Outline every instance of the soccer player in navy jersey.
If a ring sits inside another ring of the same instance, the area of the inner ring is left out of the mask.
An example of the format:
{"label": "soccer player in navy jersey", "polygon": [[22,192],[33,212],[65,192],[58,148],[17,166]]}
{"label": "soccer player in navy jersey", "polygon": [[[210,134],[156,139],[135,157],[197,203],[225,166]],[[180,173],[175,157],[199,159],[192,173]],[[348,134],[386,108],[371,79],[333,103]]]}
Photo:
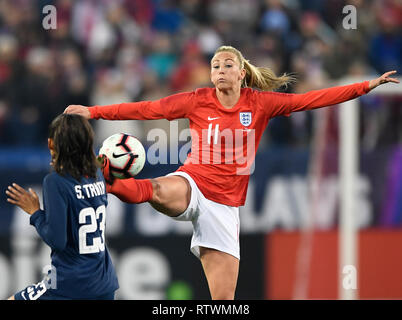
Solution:
{"label": "soccer player in navy jersey", "polygon": [[40,236],[51,249],[51,270],[44,280],[35,285],[31,285],[9,298],[10,300],[63,299],[85,299],[108,300],[114,299],[115,292],[118,288],[118,280],[108,251],[105,244],[105,221],[107,198],[104,181],[101,175],[97,175],[98,168],[95,154],[93,150],[93,141],[94,133],[89,123],[83,116],[63,114],[53,120],[50,126],[48,144],[52,160],[51,164],[54,170],[45,177],[43,183],[43,199],[44,209],[41,211],[38,195],[31,189],[26,190],[14,182],[6,192],[8,197],[7,201],[18,206],[30,215],[30,224],[34,226]]}

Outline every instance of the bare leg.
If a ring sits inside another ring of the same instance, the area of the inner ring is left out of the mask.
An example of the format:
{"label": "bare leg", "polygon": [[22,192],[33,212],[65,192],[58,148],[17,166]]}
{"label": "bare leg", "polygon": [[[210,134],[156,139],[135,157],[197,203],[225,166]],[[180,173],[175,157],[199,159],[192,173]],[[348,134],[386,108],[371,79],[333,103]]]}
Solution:
{"label": "bare leg", "polygon": [[15,300],[14,295],[10,297],[6,300]]}
{"label": "bare leg", "polygon": [[117,179],[111,184],[107,184],[107,192],[115,195],[122,201],[128,203],[139,203],[148,202],[158,211],[171,217],[178,216],[186,210],[189,204],[191,197],[191,188],[189,182],[184,177],[171,175],[173,176],[166,176],[153,179],[144,179],[140,180],[132,179],[127,179],[121,180]]}
{"label": "bare leg", "polygon": [[210,248],[200,247],[200,258],[208,284],[212,300],[232,300],[234,299],[238,276],[239,266],[239,260],[232,255]]}
{"label": "bare leg", "polygon": [[[202,247],[200,249],[200,258],[208,283],[211,296],[212,299],[223,299],[230,300],[234,299],[239,269],[239,260],[232,255],[213,249]],[[183,177],[173,175],[151,179],[152,187],[152,197],[148,202],[158,211],[171,217],[177,216],[183,213],[188,207],[191,197],[191,187],[187,179]]]}
{"label": "bare leg", "polygon": [[153,194],[152,198],[149,202],[156,210],[162,213],[171,217],[177,216],[184,212],[187,208],[190,202],[191,196],[191,188],[188,180],[183,177],[179,176],[169,176],[165,177],[161,177],[157,178],[151,180],[153,187]]}

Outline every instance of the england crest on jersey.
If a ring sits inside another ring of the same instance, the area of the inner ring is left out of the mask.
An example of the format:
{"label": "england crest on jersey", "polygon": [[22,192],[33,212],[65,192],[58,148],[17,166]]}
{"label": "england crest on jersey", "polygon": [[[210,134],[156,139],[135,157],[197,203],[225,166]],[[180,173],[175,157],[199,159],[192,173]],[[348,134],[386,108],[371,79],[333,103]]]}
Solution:
{"label": "england crest on jersey", "polygon": [[250,112],[240,112],[239,116],[240,118],[240,123],[244,126],[249,126],[251,124],[252,120],[252,113]]}

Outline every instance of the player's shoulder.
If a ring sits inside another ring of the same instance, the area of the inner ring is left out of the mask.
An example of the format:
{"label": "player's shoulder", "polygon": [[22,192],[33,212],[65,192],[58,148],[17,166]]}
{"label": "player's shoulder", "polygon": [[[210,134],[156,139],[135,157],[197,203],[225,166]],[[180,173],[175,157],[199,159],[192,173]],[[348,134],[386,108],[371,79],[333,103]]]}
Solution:
{"label": "player's shoulder", "polygon": [[265,110],[266,112],[267,106],[271,106],[275,104],[278,100],[279,99],[287,98],[287,97],[292,95],[284,92],[268,91],[255,89],[247,88],[246,94],[248,94],[248,95],[247,99],[251,102],[259,109]]}
{"label": "player's shoulder", "polygon": [[204,94],[210,94],[216,89],[212,87],[200,87],[202,88],[197,88],[194,90],[195,94],[201,95]]}
{"label": "player's shoulder", "polygon": [[[203,88],[198,88],[193,91],[195,96],[198,98],[212,99],[214,97],[215,91],[216,89],[212,87],[201,87]],[[248,88],[241,88],[241,95],[247,96],[248,97],[252,97],[256,95],[259,91],[255,89],[246,87]]]}
{"label": "player's shoulder", "polygon": [[258,109],[260,107],[261,95],[264,92],[257,89],[247,87],[245,88],[241,88],[241,98],[243,101],[247,101],[247,104],[253,106],[253,108],[257,108]]}
{"label": "player's shoulder", "polygon": [[212,98],[213,94],[215,90],[215,88],[209,87],[201,87],[203,88],[198,88],[193,91],[196,98],[201,99],[208,99]]}
{"label": "player's shoulder", "polygon": [[63,176],[56,172],[50,172],[44,177],[43,181],[43,185],[48,191],[53,190],[51,191],[56,191],[64,193],[64,191],[68,185],[69,184],[67,179]]}
{"label": "player's shoulder", "polygon": [[254,88],[247,87],[241,89],[241,95],[245,96],[248,99],[254,99],[258,100],[260,98],[264,96],[269,96],[273,94],[275,92],[270,91],[266,91]]}
{"label": "player's shoulder", "polygon": [[278,97],[285,97],[292,96],[292,94],[291,93],[276,91],[270,91],[253,89],[253,95],[258,98],[258,97],[262,98],[266,98],[266,99],[270,98],[274,99]]}
{"label": "player's shoulder", "polygon": [[44,177],[44,184],[56,186],[55,185],[61,186],[65,186],[78,183],[76,181],[73,177],[68,174],[61,174],[54,171],[53,171],[49,173]]}
{"label": "player's shoulder", "polygon": [[258,98],[259,96],[263,96],[272,94],[274,92],[270,91],[266,91],[254,88],[250,88],[248,87],[246,88],[242,88],[242,91],[244,91],[244,93],[250,96]]}
{"label": "player's shoulder", "polygon": [[56,182],[61,180],[62,179],[61,175],[54,171],[53,171],[49,173],[44,177],[44,182]]}

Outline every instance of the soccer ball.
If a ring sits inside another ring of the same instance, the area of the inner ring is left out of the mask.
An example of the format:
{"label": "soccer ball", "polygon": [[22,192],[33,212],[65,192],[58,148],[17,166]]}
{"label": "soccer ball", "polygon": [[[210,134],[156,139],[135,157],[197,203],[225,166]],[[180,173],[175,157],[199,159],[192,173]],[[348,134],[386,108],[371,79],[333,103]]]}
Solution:
{"label": "soccer ball", "polygon": [[122,133],[117,133],[105,139],[99,151],[99,155],[105,155],[109,160],[109,166],[110,174],[119,179],[125,179],[133,177],[139,173],[143,168],[146,159],[145,150],[141,142],[135,137],[131,135]]}

